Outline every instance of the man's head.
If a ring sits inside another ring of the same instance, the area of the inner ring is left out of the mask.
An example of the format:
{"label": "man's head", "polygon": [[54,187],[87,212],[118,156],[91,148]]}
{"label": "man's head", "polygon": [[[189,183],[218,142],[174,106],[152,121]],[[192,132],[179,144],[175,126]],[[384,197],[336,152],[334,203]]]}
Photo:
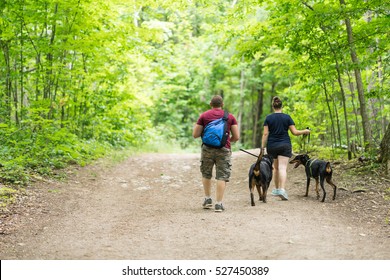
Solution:
{"label": "man's head", "polygon": [[216,108],[222,108],[223,106],[223,98],[219,95],[215,95],[211,100],[210,105],[211,107]]}

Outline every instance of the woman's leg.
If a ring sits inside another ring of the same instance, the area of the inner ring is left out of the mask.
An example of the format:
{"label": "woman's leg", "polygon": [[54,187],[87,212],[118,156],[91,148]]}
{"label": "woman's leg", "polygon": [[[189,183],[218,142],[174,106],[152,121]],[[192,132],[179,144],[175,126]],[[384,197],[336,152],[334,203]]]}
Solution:
{"label": "woman's leg", "polygon": [[278,157],[278,178],[279,182],[278,185],[280,189],[285,189],[286,184],[287,180],[287,168],[289,160],[289,157],[279,156]]}
{"label": "woman's leg", "polygon": [[273,163],[273,179],[275,186],[276,189],[279,189],[280,184],[279,179],[279,166],[278,159],[275,159]]}
{"label": "woman's leg", "polygon": [[282,200],[288,200],[288,195],[285,189],[287,178],[287,167],[289,159],[289,157],[279,156],[278,157],[278,169],[279,167],[278,174],[279,184],[279,188],[276,193]]}

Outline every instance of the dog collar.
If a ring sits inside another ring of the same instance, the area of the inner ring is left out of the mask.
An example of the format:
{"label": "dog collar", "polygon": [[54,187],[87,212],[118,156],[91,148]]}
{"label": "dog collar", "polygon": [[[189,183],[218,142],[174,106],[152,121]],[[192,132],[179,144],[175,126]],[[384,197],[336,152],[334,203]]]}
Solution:
{"label": "dog collar", "polygon": [[312,164],[318,159],[315,159],[311,160],[307,161],[306,165],[306,167],[309,162],[310,161],[310,163],[309,168],[311,177],[313,177],[312,170],[311,165],[312,167]]}

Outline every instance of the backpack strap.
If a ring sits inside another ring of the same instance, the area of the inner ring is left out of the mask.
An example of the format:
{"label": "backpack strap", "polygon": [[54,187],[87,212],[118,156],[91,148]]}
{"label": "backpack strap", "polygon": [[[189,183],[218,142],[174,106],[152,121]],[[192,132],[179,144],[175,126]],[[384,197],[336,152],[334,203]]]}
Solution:
{"label": "backpack strap", "polygon": [[223,118],[226,122],[228,120],[229,112],[226,110],[224,110],[224,114]]}
{"label": "backpack strap", "polygon": [[229,112],[226,110],[224,110],[224,115],[223,119],[225,123],[225,125],[224,136],[222,136],[226,139],[224,140],[226,144],[227,141],[228,135],[229,134],[228,129],[228,120]]}

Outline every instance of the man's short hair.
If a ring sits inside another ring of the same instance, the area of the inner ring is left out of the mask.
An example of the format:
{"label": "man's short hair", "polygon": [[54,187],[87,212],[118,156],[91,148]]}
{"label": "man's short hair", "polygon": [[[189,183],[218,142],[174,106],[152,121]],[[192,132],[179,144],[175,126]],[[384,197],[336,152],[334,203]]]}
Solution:
{"label": "man's short hair", "polygon": [[214,108],[221,108],[223,104],[223,98],[219,95],[215,95],[211,100],[210,105]]}

